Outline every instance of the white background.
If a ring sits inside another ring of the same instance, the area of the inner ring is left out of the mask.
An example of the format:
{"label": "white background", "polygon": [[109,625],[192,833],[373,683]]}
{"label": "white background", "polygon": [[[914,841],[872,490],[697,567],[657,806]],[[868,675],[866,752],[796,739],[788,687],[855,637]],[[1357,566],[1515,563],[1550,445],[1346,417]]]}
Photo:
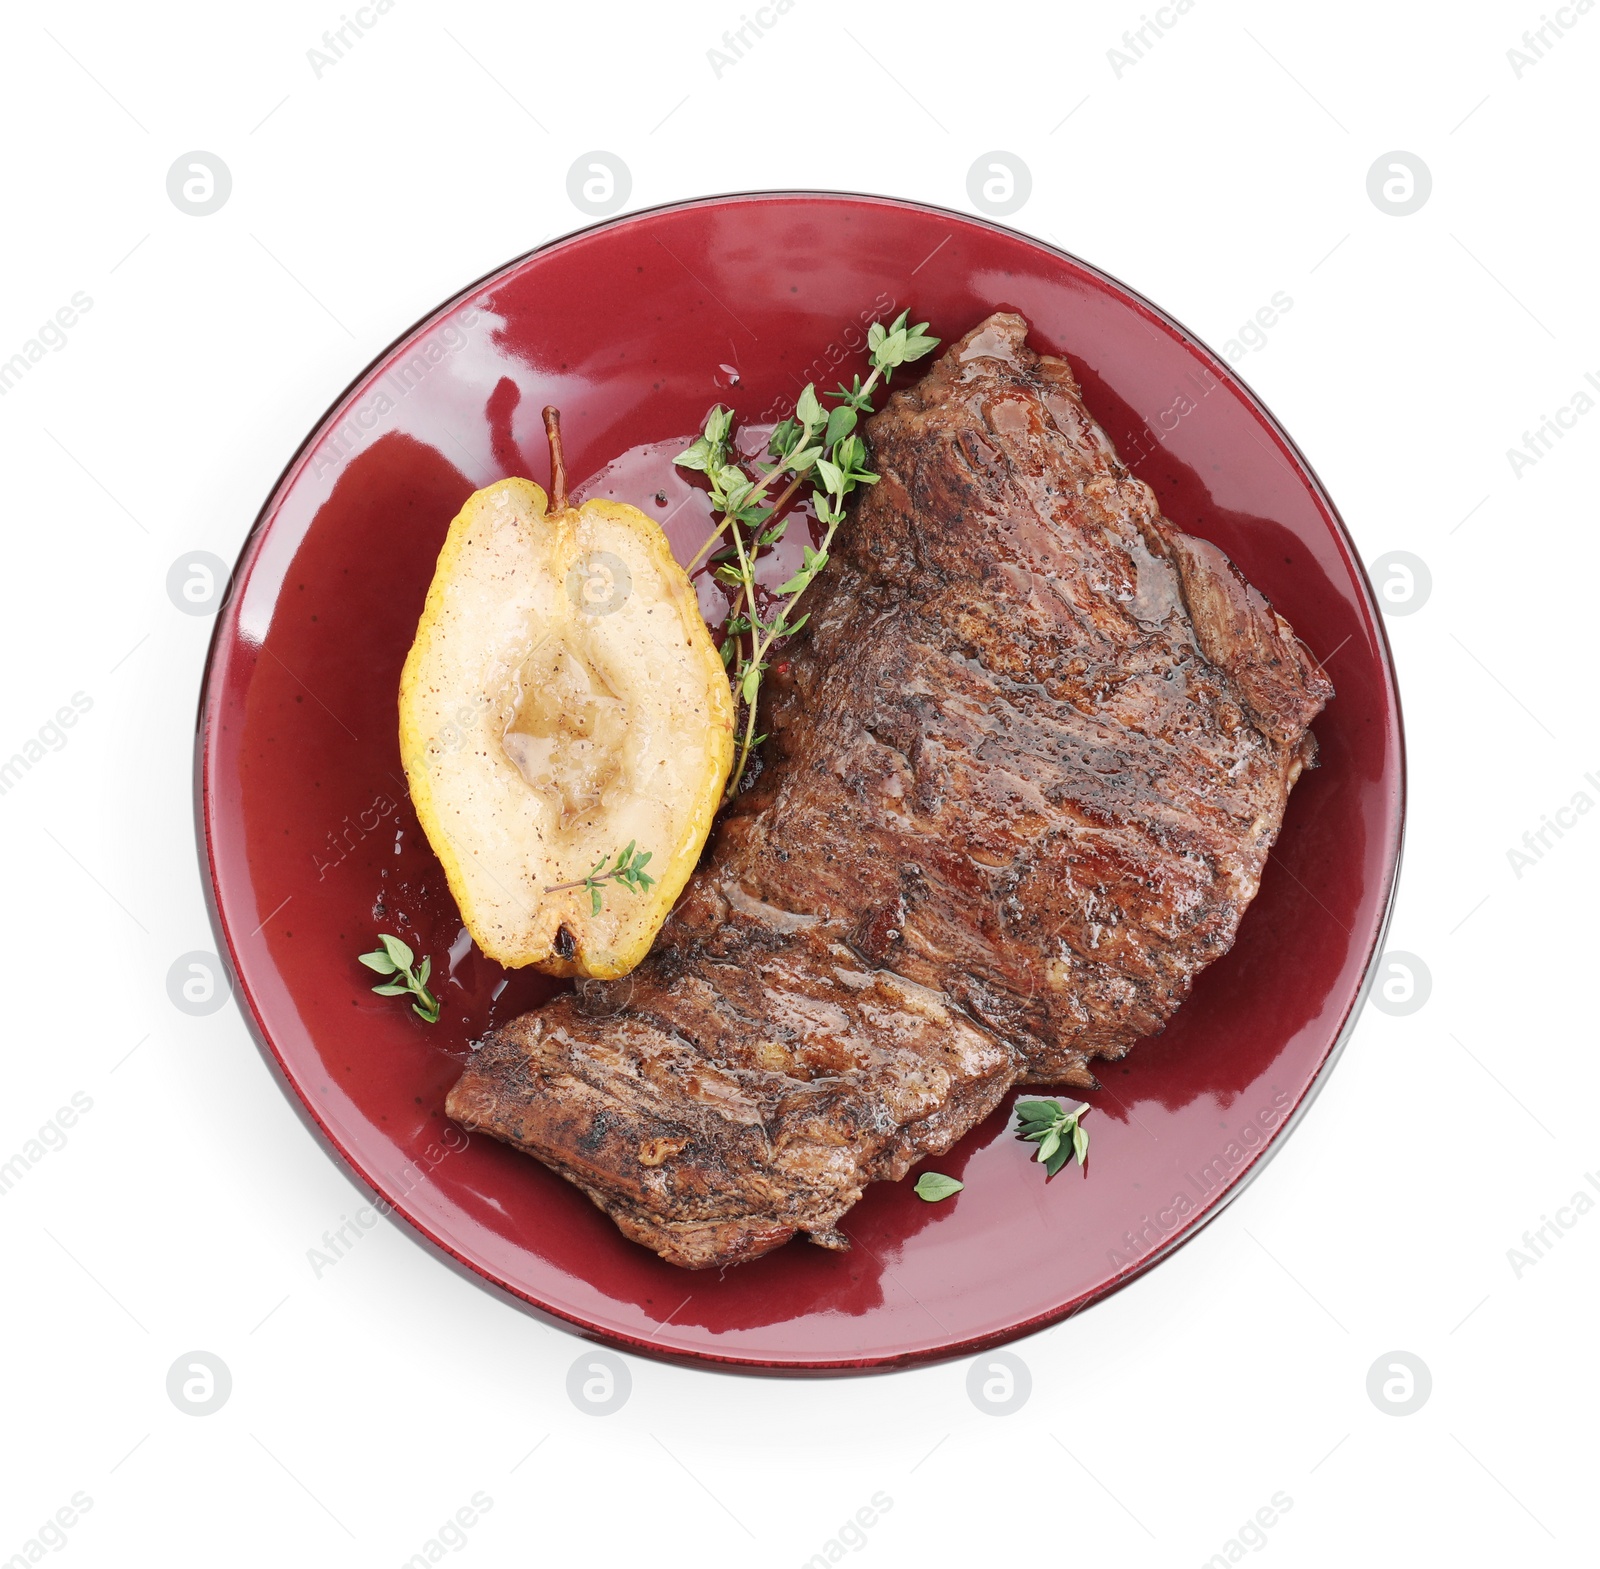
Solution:
{"label": "white background", "polygon": [[[1593,1024],[1586,1006],[1600,819],[1584,816],[1518,877],[1506,852],[1600,773],[1594,728],[1595,411],[1518,476],[1506,452],[1599,372],[1592,156],[1600,13],[1557,12],[1575,25],[1518,77],[1506,55],[1540,11],[1520,5],[1286,7],[1199,0],[1119,78],[1106,55],[1141,15],[1131,3],[957,8],[799,0],[720,78],[707,60],[740,1],[618,9],[400,0],[320,79],[308,59],[338,5],[11,6],[5,12],[2,360],[81,289],[93,307],[0,401],[6,552],[0,757],[20,748],[78,691],[93,705],[0,802],[6,892],[0,1162],[17,1153],[76,1091],[93,1107],[1,1197],[0,1562],[79,1491],[93,1502],[47,1556],[91,1564],[402,1565],[477,1491],[493,1504],[448,1557],[486,1564],[804,1565],[877,1492],[893,1504],[844,1556],[894,1566],[995,1561],[1201,1565],[1278,1492],[1293,1504],[1244,1556],[1284,1563],[1591,1563],[1598,1217],[1583,1214],[1519,1275],[1507,1253],[1600,1169]],[[386,1222],[318,1280],[305,1255],[360,1197],[279,1094],[235,1008],[193,1019],[169,1004],[164,977],[178,954],[213,947],[192,838],[190,745],[209,620],[175,610],[164,585],[173,560],[199,548],[231,561],[279,468],[335,393],[396,333],[467,281],[586,217],[566,197],[568,167],[596,147],[626,161],[635,207],[724,189],[812,186],[882,191],[968,210],[967,170],[992,149],[1027,163],[1033,196],[1011,220],[1128,280],[1218,348],[1279,290],[1294,304],[1240,367],[1319,469],[1367,560],[1405,549],[1432,570],[1428,603],[1389,622],[1405,696],[1412,792],[1406,861],[1390,943],[1426,961],[1432,996],[1404,1018],[1368,1009],[1330,1084],[1271,1167],[1194,1243],[1082,1318],[1014,1347],[1032,1372],[1031,1400],[1006,1418],[974,1407],[962,1362],[889,1377],[782,1382],[631,1362],[632,1399],[608,1418],[581,1413],[565,1393],[582,1342],[513,1311]],[[167,198],[167,168],[192,148],[226,161],[234,191],[219,213],[195,219]],[[1434,190],[1413,216],[1382,213],[1366,193],[1368,167],[1392,149],[1424,159]],[[1387,1415],[1367,1396],[1368,1367],[1398,1348],[1431,1369],[1432,1397],[1414,1416]],[[199,1348],[232,1370],[228,1404],[200,1419],[167,1398],[168,1366]]]}

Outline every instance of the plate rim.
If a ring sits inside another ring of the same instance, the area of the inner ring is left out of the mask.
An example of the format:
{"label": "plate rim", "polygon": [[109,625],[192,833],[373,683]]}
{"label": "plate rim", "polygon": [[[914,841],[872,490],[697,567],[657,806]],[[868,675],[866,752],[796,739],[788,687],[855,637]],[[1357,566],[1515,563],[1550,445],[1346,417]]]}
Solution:
{"label": "plate rim", "polygon": [[[672,1365],[759,1377],[839,1376],[888,1373],[950,1361],[1028,1337],[1107,1301],[1203,1232],[1257,1179],[1308,1113],[1350,1040],[1370,993],[1392,920],[1404,855],[1408,800],[1407,746],[1400,683],[1382,611],[1355,540],[1320,476],[1294,438],[1246,379],[1183,322],[1120,278],[1058,245],[994,220],[923,201],[869,192],[822,188],[786,187],[739,190],[668,201],[606,217],[545,240],[486,271],[403,327],[351,377],[315,419],[278,474],[241,542],[215,615],[200,678],[194,742],[193,805],[196,844],[208,917],[231,982],[231,996],[269,1070],[300,1120],[348,1177],[367,1190],[382,1215],[404,1219],[403,1231],[454,1272],[531,1317],[577,1332],[580,1338]],[[1393,715],[1396,771],[1394,804],[1386,824],[1388,880],[1359,982],[1339,1026],[1298,1101],[1247,1167],[1210,1206],[1108,1282],[1004,1328],[910,1351],[854,1358],[774,1360],[668,1346],[602,1325],[527,1295],[469,1259],[403,1205],[390,1199],[370,1172],[341,1142],[298,1086],[270,1035],[237,953],[231,927],[221,907],[209,809],[212,793],[209,745],[220,696],[216,678],[222,645],[236,637],[235,598],[244,574],[253,564],[279,501],[335,413],[393,352],[489,282],[582,237],[666,213],[759,201],[811,198],[857,201],[932,214],[1013,238],[1100,280],[1171,329],[1209,361],[1214,372],[1238,389],[1283,445],[1332,523],[1334,534],[1357,570],[1354,577],[1376,635],[1376,649]]]}

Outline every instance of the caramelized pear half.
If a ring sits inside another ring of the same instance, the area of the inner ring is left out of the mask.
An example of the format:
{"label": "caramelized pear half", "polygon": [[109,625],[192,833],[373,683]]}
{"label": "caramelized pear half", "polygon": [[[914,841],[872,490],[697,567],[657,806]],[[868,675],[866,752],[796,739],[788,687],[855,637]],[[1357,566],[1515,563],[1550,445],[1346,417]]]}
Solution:
{"label": "caramelized pear half", "polygon": [[[553,470],[551,494],[526,479],[506,479],[472,494],[450,526],[402,677],[399,704],[401,753],[414,805],[472,937],[485,954],[507,966],[533,966],[555,975],[616,979],[641,961],[695,866],[719,803],[733,755],[733,708],[727,675],[697,607],[696,595],[660,527],[635,507],[605,499],[568,505],[557,415],[546,409]],[[636,859],[648,851],[649,887],[600,876],[631,845]]]}

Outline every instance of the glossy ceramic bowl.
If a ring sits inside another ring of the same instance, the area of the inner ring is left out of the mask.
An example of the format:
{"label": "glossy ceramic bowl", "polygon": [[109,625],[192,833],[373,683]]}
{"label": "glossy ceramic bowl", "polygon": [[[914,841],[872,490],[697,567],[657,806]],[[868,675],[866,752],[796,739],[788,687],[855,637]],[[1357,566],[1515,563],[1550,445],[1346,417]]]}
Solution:
{"label": "glossy ceramic bowl", "polygon": [[[1308,1104],[1350,1028],[1381,941],[1397,869],[1403,813],[1403,753],[1397,694],[1381,622],[1351,540],[1297,447],[1214,353],[1128,288],[1067,255],[995,225],[914,204],[859,196],[777,193],[708,199],[619,218],[545,246],[470,287],[404,335],[343,394],[288,465],[244,546],[206,670],[198,748],[200,828],[217,927],[257,1034],[328,1144],[364,1184],[444,1253],[523,1302],[628,1350],[730,1366],[792,1372],[883,1368],[970,1351],[1050,1323],[1121,1286],[1198,1231],[1258,1168]],[[1323,763],[1294,790],[1278,846],[1233,951],[1205,972],[1167,1031],[1101,1072],[1089,1164],[1048,1182],[1008,1130],[1011,1100],[936,1164],[967,1184],[955,1200],[926,1205],[906,1182],[876,1185],[849,1217],[850,1253],[796,1244],[726,1273],[683,1273],[627,1241],[581,1193],[524,1155],[447,1123],[444,1096],[485,1028],[545,999],[558,983],[495,966],[472,948],[407,798],[396,737],[396,685],[447,525],[470,491],[509,474],[548,479],[540,408],[559,404],[577,495],[616,494],[655,513],[685,559],[704,536],[706,505],[670,461],[718,400],[752,423],[781,417],[807,380],[828,388],[862,367],[864,324],[907,307],[948,342],[999,306],[1027,316],[1035,347],[1067,356],[1099,421],[1175,523],[1222,546],[1330,669],[1338,694],[1315,725]],[[432,957],[444,1017],[430,1028],[399,1000],[376,997],[357,958],[382,929]]]}

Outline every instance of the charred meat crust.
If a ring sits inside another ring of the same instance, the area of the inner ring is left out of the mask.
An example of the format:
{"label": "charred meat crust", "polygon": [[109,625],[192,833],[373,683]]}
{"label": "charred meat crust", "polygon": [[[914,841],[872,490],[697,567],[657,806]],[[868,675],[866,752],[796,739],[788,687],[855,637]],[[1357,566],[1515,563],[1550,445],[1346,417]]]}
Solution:
{"label": "charred meat crust", "polygon": [[881,480],[868,491],[814,592],[812,619],[769,703],[767,767],[733,807],[617,1015],[596,1020],[567,997],[490,1035],[448,1098],[449,1115],[532,1154],[582,1188],[631,1237],[686,1268],[752,1259],[802,1232],[827,1247],[846,1243],[839,1222],[870,1181],[898,1179],[917,1159],[944,1151],[1019,1082],[1092,1086],[1092,1059],[1119,1057],[1171,1017],[1199,970],[1230,948],[1300,771],[1315,758],[1308,726],[1333,689],[1288,625],[1215,546],[1175,529],[1087,412],[1067,362],[1033,353],[1022,317],[999,312],[952,346],[920,385],[895,393],[866,427]]}

